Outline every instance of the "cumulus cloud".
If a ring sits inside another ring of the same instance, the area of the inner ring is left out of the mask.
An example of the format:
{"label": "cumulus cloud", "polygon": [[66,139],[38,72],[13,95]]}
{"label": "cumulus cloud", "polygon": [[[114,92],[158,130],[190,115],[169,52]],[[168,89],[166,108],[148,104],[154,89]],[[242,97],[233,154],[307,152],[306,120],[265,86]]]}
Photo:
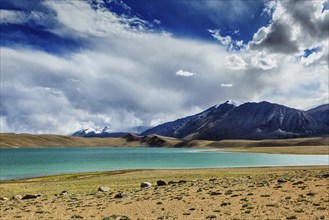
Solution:
{"label": "cumulus cloud", "polygon": [[177,76],[181,76],[188,77],[195,75],[195,73],[187,71],[180,70],[179,69],[176,73]]}
{"label": "cumulus cloud", "polygon": [[226,68],[233,70],[242,70],[246,69],[248,64],[244,61],[244,59],[239,56],[235,54],[230,55],[227,59],[226,66],[225,64]]}
{"label": "cumulus cloud", "polygon": [[269,10],[273,11],[272,18],[272,23],[265,27],[261,27],[258,32],[254,34],[253,39],[248,45],[251,49],[258,50],[266,50],[273,53],[294,54],[299,53],[306,49],[313,48],[316,44],[320,42],[324,43],[327,42],[329,31],[328,27],[329,25],[329,15],[328,10],[323,11],[323,1],[278,1],[275,3],[269,2],[266,11],[269,12]]}
{"label": "cumulus cloud", "polygon": [[257,55],[252,57],[251,60],[252,65],[257,68],[259,68],[263,70],[269,70],[274,68],[277,67],[277,63],[275,59],[276,58],[271,58],[274,56],[263,54],[265,53],[257,53]]}
{"label": "cumulus cloud", "polygon": [[[244,48],[245,46],[242,40],[233,40],[231,36],[227,35],[228,36],[222,36],[219,29],[212,29],[214,30],[208,29],[208,31],[214,39],[215,39],[223,46],[227,48],[225,49],[232,50],[238,50]],[[236,30],[231,34],[235,35],[239,33],[239,30]]]}

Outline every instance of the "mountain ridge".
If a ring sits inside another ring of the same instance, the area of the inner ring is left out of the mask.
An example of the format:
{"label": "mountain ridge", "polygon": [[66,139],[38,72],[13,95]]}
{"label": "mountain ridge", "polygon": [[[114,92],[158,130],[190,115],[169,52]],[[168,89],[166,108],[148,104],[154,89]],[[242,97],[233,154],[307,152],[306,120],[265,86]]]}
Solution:
{"label": "mountain ridge", "polygon": [[204,111],[197,114],[159,125],[144,132],[140,135],[158,134],[159,135],[178,138],[185,140],[193,140],[197,139],[204,140],[243,139],[259,140],[264,139],[275,139],[288,138],[307,137],[324,136],[329,135],[329,104],[322,105],[306,111],[300,110],[282,105],[265,101],[257,103],[253,102],[249,102],[237,105],[230,100],[222,104],[211,107]]}

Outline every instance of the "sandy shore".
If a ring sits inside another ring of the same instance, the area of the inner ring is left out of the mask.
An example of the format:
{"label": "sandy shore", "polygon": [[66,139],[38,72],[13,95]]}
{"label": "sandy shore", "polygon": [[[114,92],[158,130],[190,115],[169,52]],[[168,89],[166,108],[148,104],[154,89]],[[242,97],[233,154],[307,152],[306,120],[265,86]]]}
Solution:
{"label": "sandy shore", "polygon": [[[61,175],[14,181],[2,181],[0,187],[0,196],[10,198],[7,200],[0,200],[0,219],[128,219],[245,219],[329,219],[329,166],[315,166],[311,167],[280,167],[248,168],[204,169],[180,170],[147,170],[119,171]],[[41,196],[36,199],[16,200],[11,198],[13,195],[40,194]],[[152,186],[146,189],[140,188],[140,183],[145,181],[152,182]],[[108,192],[98,192],[98,186],[107,186],[112,189]],[[119,192],[123,192],[128,196],[124,198],[114,198]],[[164,180],[168,185],[162,186],[156,186],[158,180]],[[59,195],[63,190],[67,190],[68,194]]]}

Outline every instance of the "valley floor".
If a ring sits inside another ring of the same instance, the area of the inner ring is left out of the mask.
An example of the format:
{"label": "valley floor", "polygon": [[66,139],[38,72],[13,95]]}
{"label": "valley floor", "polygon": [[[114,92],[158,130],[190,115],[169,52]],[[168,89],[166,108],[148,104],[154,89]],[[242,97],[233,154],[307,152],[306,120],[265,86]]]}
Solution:
{"label": "valley floor", "polygon": [[[329,166],[315,166],[311,167],[278,167],[244,168],[206,169],[177,170],[140,170],[101,172],[60,175],[13,181],[2,181],[0,185],[0,219],[97,219],[101,220],[112,219],[242,219],[329,219]],[[42,195],[36,199],[11,199],[12,195],[38,194]],[[150,182],[154,185],[146,189],[140,189],[140,182]],[[98,192],[98,186],[108,186],[112,189],[108,192]],[[155,186],[159,179],[171,184],[163,186]],[[119,192],[123,192],[128,196],[124,198],[114,198]],[[69,191],[66,195],[59,195],[64,190]]]}

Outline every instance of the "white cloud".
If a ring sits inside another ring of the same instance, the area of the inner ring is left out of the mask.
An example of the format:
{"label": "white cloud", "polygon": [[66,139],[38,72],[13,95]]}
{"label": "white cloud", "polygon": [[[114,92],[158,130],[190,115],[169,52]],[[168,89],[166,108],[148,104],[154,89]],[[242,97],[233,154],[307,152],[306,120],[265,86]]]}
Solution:
{"label": "white cloud", "polygon": [[28,21],[33,21],[39,24],[43,24],[48,21],[48,16],[45,14],[41,12],[34,11],[30,12],[25,12],[16,10],[12,10],[0,9],[0,24],[24,24],[30,22]]}
{"label": "white cloud", "polygon": [[231,44],[232,42],[232,38],[229,36],[221,36],[220,31],[219,29],[209,30],[211,29],[207,30],[210,32],[213,38],[219,41],[222,45],[227,46]]}
{"label": "white cloud", "polygon": [[25,23],[27,19],[27,15],[24,13],[19,11],[9,10],[1,9],[0,12],[0,23],[5,24],[7,23],[12,24],[21,24]]}
{"label": "white cloud", "polygon": [[263,70],[269,70],[274,68],[277,67],[277,63],[275,59],[272,55],[261,53],[257,53],[257,55],[252,57],[251,60],[252,65],[257,68],[259,68]]}
{"label": "white cloud", "polygon": [[221,83],[221,87],[233,87],[233,84],[229,83]]}
{"label": "white cloud", "polygon": [[177,76],[181,76],[188,77],[195,75],[195,73],[187,71],[182,70],[178,70],[176,73]]}
{"label": "white cloud", "polygon": [[233,70],[242,70],[246,69],[248,64],[239,56],[235,54],[230,55],[227,59],[226,68]]}

